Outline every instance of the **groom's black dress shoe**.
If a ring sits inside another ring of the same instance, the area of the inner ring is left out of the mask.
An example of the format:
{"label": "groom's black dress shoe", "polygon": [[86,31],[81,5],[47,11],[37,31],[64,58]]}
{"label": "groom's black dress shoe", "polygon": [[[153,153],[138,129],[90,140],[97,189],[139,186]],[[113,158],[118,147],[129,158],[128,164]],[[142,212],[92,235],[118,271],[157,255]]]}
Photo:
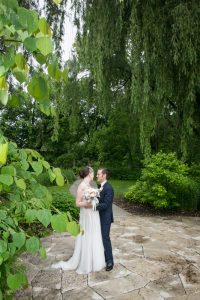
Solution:
{"label": "groom's black dress shoe", "polygon": [[106,266],[106,271],[111,271],[113,268],[114,264],[112,263],[108,263]]}

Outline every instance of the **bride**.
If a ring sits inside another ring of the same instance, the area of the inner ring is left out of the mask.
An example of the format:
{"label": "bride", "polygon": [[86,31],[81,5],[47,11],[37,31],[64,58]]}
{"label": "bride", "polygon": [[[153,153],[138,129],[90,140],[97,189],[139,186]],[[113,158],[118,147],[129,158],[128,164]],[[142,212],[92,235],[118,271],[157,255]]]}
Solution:
{"label": "bride", "polygon": [[64,270],[76,270],[77,273],[82,274],[88,274],[88,273],[102,270],[105,266],[105,262],[104,249],[102,239],[100,221],[99,215],[99,211],[92,210],[92,206],[86,200],[84,195],[89,188],[91,188],[91,183],[94,177],[94,170],[90,167],[86,167],[80,171],[79,175],[83,180],[79,185],[77,191],[76,200],[76,204],[80,209],[80,219],[79,221],[83,234],[80,233],[77,237],[75,243],[75,247],[73,255],[68,261],[61,261],[51,266],[54,268],[61,268]]}

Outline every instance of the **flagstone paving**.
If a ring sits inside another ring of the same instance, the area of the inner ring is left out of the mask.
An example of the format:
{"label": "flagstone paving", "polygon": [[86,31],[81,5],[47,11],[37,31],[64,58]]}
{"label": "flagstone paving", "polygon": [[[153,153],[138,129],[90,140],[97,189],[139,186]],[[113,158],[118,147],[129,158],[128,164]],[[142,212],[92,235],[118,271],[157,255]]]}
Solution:
{"label": "flagstone paving", "polygon": [[90,275],[80,275],[73,271],[65,271],[52,269],[51,265],[60,260],[66,260],[73,254],[74,238],[67,233],[61,234],[53,234],[50,236],[42,239],[47,252],[47,259],[43,260],[38,255],[32,256],[28,254],[23,254],[21,258],[28,270],[29,287],[17,293],[15,299],[26,300],[32,299],[43,300],[80,300],[100,300],[104,299],[123,300],[161,300],[165,299],[178,300],[200,300],[200,217],[194,217],[170,216],[165,217],[157,216],[140,216],[129,213],[113,204],[114,209],[115,223],[112,224],[111,235],[115,264],[114,269],[110,272],[103,271],[89,274]]}

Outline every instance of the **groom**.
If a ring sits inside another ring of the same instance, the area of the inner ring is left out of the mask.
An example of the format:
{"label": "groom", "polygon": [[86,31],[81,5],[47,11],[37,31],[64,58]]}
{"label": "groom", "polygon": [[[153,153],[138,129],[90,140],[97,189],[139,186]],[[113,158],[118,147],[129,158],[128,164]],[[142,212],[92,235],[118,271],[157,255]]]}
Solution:
{"label": "groom", "polygon": [[97,181],[101,184],[101,188],[99,203],[97,206],[97,210],[99,210],[100,219],[101,225],[101,229],[103,242],[105,254],[106,266],[106,271],[109,271],[113,269],[114,262],[113,261],[112,247],[110,237],[110,230],[111,224],[113,221],[113,216],[112,205],[114,194],[114,192],[112,186],[107,182],[108,174],[108,170],[104,168],[100,168],[97,172]]}

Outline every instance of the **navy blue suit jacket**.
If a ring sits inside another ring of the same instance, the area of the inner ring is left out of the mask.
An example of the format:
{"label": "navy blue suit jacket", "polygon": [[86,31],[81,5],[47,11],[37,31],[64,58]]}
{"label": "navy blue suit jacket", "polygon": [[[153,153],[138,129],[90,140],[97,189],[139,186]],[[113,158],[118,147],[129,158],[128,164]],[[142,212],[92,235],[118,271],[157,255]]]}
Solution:
{"label": "navy blue suit jacket", "polygon": [[97,210],[99,210],[100,217],[101,221],[101,223],[105,224],[109,224],[113,222],[114,221],[113,217],[112,202],[113,204],[114,192],[112,186],[107,182],[103,185],[103,190],[100,192],[100,196],[99,203],[97,207]]}

